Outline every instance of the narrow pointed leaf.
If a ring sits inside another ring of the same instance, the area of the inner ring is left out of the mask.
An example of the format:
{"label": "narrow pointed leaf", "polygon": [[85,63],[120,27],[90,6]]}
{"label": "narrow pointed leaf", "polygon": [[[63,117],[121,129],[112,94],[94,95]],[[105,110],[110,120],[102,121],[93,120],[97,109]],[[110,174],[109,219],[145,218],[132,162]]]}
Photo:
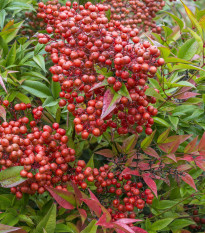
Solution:
{"label": "narrow pointed leaf", "polygon": [[151,178],[149,173],[144,173],[143,175],[143,179],[145,182],[153,192],[157,198],[157,187],[155,181]]}
{"label": "narrow pointed leaf", "polygon": [[187,174],[189,173],[184,173],[181,177],[181,179],[193,188],[197,191],[194,180],[191,175]]}
{"label": "narrow pointed leaf", "polygon": [[0,106],[0,117],[2,117],[5,122],[6,120],[6,111],[4,107],[2,106]]}

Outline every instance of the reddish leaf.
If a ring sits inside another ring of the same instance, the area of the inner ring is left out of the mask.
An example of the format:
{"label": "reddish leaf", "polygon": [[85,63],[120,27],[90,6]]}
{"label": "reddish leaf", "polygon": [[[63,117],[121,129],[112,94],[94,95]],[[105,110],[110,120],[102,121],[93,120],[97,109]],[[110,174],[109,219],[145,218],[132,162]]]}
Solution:
{"label": "reddish leaf", "polygon": [[178,171],[185,171],[190,169],[192,167],[188,164],[182,164],[181,166],[180,164],[177,168]]}
{"label": "reddish leaf", "polygon": [[173,154],[168,154],[167,157],[171,159],[175,162],[177,162],[176,156]]}
{"label": "reddish leaf", "polygon": [[113,150],[106,149],[102,149],[104,150],[101,150],[94,153],[99,154],[108,158],[110,158],[114,157],[114,155],[112,151]]}
{"label": "reddish leaf", "polygon": [[158,143],[163,143],[167,138],[169,134],[170,130],[170,128],[169,128],[165,131],[158,137],[157,142]]}
{"label": "reddish leaf", "polygon": [[94,212],[98,218],[99,217],[100,217],[101,212],[102,212],[98,202],[96,200],[84,199],[85,198],[81,199],[82,201],[86,203],[90,210]]}
{"label": "reddish leaf", "polygon": [[0,117],[2,117],[5,122],[6,120],[6,111],[4,107],[2,106],[0,106]]}
{"label": "reddish leaf", "polygon": [[159,155],[158,154],[153,148],[149,147],[143,150],[146,154],[147,154],[158,159],[160,159]]}
{"label": "reddish leaf", "polygon": [[200,168],[205,171],[205,160],[202,156],[198,156],[195,160],[196,165]]}
{"label": "reddish leaf", "polygon": [[108,85],[107,80],[102,81],[104,82],[96,83],[89,91],[89,92],[94,90],[105,86]]}
{"label": "reddish leaf", "polygon": [[50,187],[45,188],[47,189],[59,205],[66,209],[74,209],[75,202],[75,198],[73,193],[66,191],[61,190]]}
{"label": "reddish leaf", "polygon": [[185,147],[184,152],[185,153],[190,153],[196,150],[197,150],[196,144],[198,139],[198,136],[195,138]]}
{"label": "reddish leaf", "polygon": [[176,160],[183,160],[189,162],[193,161],[193,157],[190,155],[183,155],[185,156]]}
{"label": "reddish leaf", "polygon": [[175,136],[171,136],[167,138],[164,142],[164,143],[168,143],[172,142],[177,141],[181,144],[182,143],[192,136],[193,135],[173,135]]}
{"label": "reddish leaf", "polygon": [[132,135],[124,140],[123,142],[122,149],[126,152],[133,150],[137,142],[139,136],[135,134]]}
{"label": "reddish leaf", "polygon": [[151,168],[149,163],[139,162],[138,164],[138,168],[141,170],[150,170],[150,168]]}
{"label": "reddish leaf", "polygon": [[135,226],[130,228],[132,228],[132,231],[133,229],[135,233],[148,233],[148,232],[141,228]]}
{"label": "reddish leaf", "polygon": [[180,94],[176,96],[175,97],[175,98],[180,99],[186,99],[197,96],[198,95],[200,95],[198,93],[190,92],[187,92]]}
{"label": "reddish leaf", "polygon": [[122,171],[121,176],[124,175],[128,174],[138,176],[140,176],[140,174],[138,170],[131,170],[130,168],[126,168]]}
{"label": "reddish leaf", "polygon": [[114,222],[116,223],[129,224],[136,222],[142,221],[143,220],[137,219],[123,218],[121,219],[120,219]]}
{"label": "reddish leaf", "polygon": [[115,222],[113,223],[114,225],[116,230],[118,230],[118,233],[122,233],[120,232],[125,233],[136,233],[131,229],[133,228],[131,228],[125,224],[121,223],[117,223]]}
{"label": "reddish leaf", "polygon": [[74,195],[75,193],[76,201],[79,203],[77,204],[81,204],[82,200],[81,199],[83,198],[82,194],[80,190],[75,183],[72,182],[71,184],[74,190]]}
{"label": "reddish leaf", "polygon": [[3,233],[10,233],[8,232],[17,233],[26,233],[26,231],[18,227],[12,227],[7,225],[1,224],[0,225],[0,232]]}
{"label": "reddish leaf", "polygon": [[181,179],[193,188],[197,191],[194,181],[191,175],[189,175],[189,174],[184,172],[182,176],[181,174]]}
{"label": "reddish leaf", "polygon": [[103,108],[102,110],[101,119],[103,119],[116,108],[116,104],[120,101],[121,97],[122,96],[117,93],[113,94],[111,91],[111,89],[107,89],[107,90],[104,95],[103,100]]}
{"label": "reddish leaf", "polygon": [[205,133],[204,133],[198,145],[198,150],[201,151],[203,149],[205,149]]}
{"label": "reddish leaf", "polygon": [[96,224],[97,225],[102,226],[106,228],[113,228],[114,226],[115,225],[111,222],[107,222],[106,214],[104,212],[102,216],[101,216]]}
{"label": "reddish leaf", "polygon": [[157,198],[157,187],[155,181],[151,178],[151,174],[149,173],[144,173],[142,176],[145,182],[153,192]]}
{"label": "reddish leaf", "polygon": [[83,209],[78,209],[79,212],[81,217],[82,222],[82,226],[87,218],[87,214],[85,210]]}
{"label": "reddish leaf", "polygon": [[3,80],[2,76],[0,74],[0,85],[2,86],[6,93],[8,93]]}
{"label": "reddish leaf", "polygon": [[104,215],[105,214],[107,222],[110,222],[111,220],[111,216],[107,209],[103,206],[101,204],[97,198],[92,192],[90,189],[88,189],[91,197],[91,200],[95,201],[96,203],[99,207],[102,212],[103,210]]}

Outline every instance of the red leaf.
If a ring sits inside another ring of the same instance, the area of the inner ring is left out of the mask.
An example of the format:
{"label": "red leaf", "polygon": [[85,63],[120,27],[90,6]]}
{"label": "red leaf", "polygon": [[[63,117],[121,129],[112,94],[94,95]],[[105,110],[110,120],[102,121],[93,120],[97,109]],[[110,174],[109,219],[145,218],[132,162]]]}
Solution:
{"label": "red leaf", "polygon": [[82,226],[87,218],[87,214],[85,210],[83,209],[78,209],[79,212],[81,217],[82,222]]}
{"label": "red leaf", "polygon": [[96,216],[99,218],[101,213],[101,209],[98,202],[96,200],[84,199],[85,198],[81,199],[84,203],[85,202],[91,211],[95,212]]}
{"label": "red leaf", "polygon": [[205,171],[205,160],[202,156],[198,156],[195,160],[196,165],[200,168]]}
{"label": "red leaf", "polygon": [[126,168],[122,171],[121,176],[124,175],[128,174],[138,176],[140,176],[140,172],[139,174],[138,170],[131,170],[130,168]]}
{"label": "red leaf", "polygon": [[99,88],[102,87],[106,86],[107,85],[108,85],[107,81],[105,80],[102,82],[98,83],[94,84],[94,85],[89,91],[89,92]]}
{"label": "red leaf", "polygon": [[196,145],[198,138],[198,136],[195,138],[185,147],[184,152],[185,153],[190,153],[196,151],[197,151],[197,146]]}
{"label": "red leaf", "polygon": [[101,216],[96,224],[97,225],[102,226],[106,228],[113,228],[114,226],[115,225],[111,222],[107,222],[106,214],[104,212],[102,216]]}
{"label": "red leaf", "polygon": [[143,221],[139,219],[137,219],[123,218],[121,219],[120,219],[114,222],[115,223],[129,224],[136,222]]}
{"label": "red leaf", "polygon": [[150,176],[152,175],[149,173],[144,173],[142,176],[145,182],[153,192],[157,198],[157,187],[155,182]]}
{"label": "red leaf", "polygon": [[113,223],[116,229],[116,231],[117,229],[119,233],[122,233],[120,232],[125,233],[136,233],[131,229],[133,228],[131,228],[125,224],[121,223],[117,223],[115,222]]}
{"label": "red leaf", "polygon": [[197,96],[198,95],[200,95],[198,93],[190,92],[187,92],[180,94],[176,96],[175,97],[175,98],[180,99],[186,99]]}
{"label": "red leaf", "polygon": [[52,196],[56,201],[59,205],[66,209],[70,209],[68,210],[74,209],[75,202],[75,198],[73,194],[73,193],[66,191],[61,190],[50,187],[45,188],[49,191]]}
{"label": "red leaf", "polygon": [[75,183],[72,182],[71,184],[72,184],[74,191],[75,196],[78,203],[81,204],[82,200],[81,199],[83,198],[82,194],[80,190]]}
{"label": "red leaf", "polygon": [[148,232],[141,228],[134,226],[135,227],[131,227],[134,231],[136,233],[148,233]]}
{"label": "red leaf", "polygon": [[149,163],[139,162],[138,164],[138,168],[141,170],[150,170],[150,168],[151,168]]}
{"label": "red leaf", "polygon": [[205,149],[205,133],[204,133],[198,145],[198,150],[201,151],[203,149]]}
{"label": "red leaf", "polygon": [[164,143],[168,143],[172,142],[177,141],[181,144],[182,143],[192,136],[193,135],[173,135],[175,136],[171,136],[167,138],[164,142]]}
{"label": "red leaf", "polygon": [[92,200],[94,200],[98,202],[99,203],[100,203],[98,199],[97,198],[90,189],[88,189]]}
{"label": "red leaf", "polygon": [[192,176],[187,173],[184,172],[182,176],[181,174],[181,179],[193,188],[197,191],[194,180],[193,180]]}
{"label": "red leaf", "polygon": [[116,93],[114,95],[111,91],[111,89],[107,89],[107,90],[104,95],[103,100],[103,108],[102,110],[101,119],[103,119],[116,108],[116,104],[120,101],[121,97],[120,95]]}
{"label": "red leaf", "polygon": [[6,93],[8,93],[3,80],[2,76],[0,74],[0,85],[2,86]]}
{"label": "red leaf", "polygon": [[108,158],[110,158],[114,157],[114,155],[112,151],[113,150],[106,149],[102,149],[104,150],[101,150],[94,153],[99,154]]}
{"label": "red leaf", "polygon": [[180,164],[177,168],[178,171],[185,171],[190,169],[192,167],[188,164],[182,164],[181,166]]}
{"label": "red leaf", "polygon": [[17,233],[26,233],[26,231],[18,227],[12,227],[7,225],[1,224],[0,225],[0,232],[5,233],[10,233],[8,232]]}
{"label": "red leaf", "polygon": [[147,154],[158,159],[160,159],[159,155],[158,154],[153,148],[149,147],[143,150],[146,154]]}
{"label": "red leaf", "polygon": [[6,120],[6,111],[4,107],[2,106],[0,106],[0,117],[2,117],[5,122]]}

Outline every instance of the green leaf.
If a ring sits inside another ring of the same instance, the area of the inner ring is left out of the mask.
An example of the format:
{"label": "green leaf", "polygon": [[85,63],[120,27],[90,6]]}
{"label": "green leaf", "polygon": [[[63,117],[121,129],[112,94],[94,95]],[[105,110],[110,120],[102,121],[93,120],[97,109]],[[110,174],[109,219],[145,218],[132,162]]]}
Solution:
{"label": "green leaf", "polygon": [[163,143],[167,138],[169,134],[170,130],[170,128],[169,128],[165,131],[158,137],[157,141],[158,145],[159,143]]}
{"label": "green leaf", "polygon": [[63,224],[57,224],[56,227],[55,232],[58,233],[56,232],[61,232],[66,233],[64,232],[69,233],[71,232],[72,233],[76,233],[72,228],[67,225]]}
{"label": "green leaf", "polygon": [[20,11],[24,10],[35,11],[35,9],[31,6],[33,5],[22,2],[16,1],[11,1],[9,5],[7,6],[6,10],[13,11]]}
{"label": "green leaf", "polygon": [[193,84],[187,81],[178,81],[180,82],[171,84],[171,87],[189,87],[196,88]]}
{"label": "green leaf", "polygon": [[194,31],[190,28],[188,28],[189,31],[194,38],[195,38],[199,45],[199,49],[200,48],[202,49],[198,52],[202,52],[203,46],[203,41],[199,35]]}
{"label": "green leaf", "polygon": [[4,9],[0,11],[0,29],[2,30],[4,26],[4,23],[6,15],[7,14],[5,10]]}
{"label": "green leaf", "polygon": [[39,55],[34,56],[33,59],[39,67],[41,67],[44,72],[47,73],[46,69],[45,68],[45,61],[43,56],[38,54]]}
{"label": "green leaf", "polygon": [[105,14],[108,19],[109,22],[110,20],[111,15],[111,11],[112,10],[108,9]]}
{"label": "green leaf", "polygon": [[12,65],[14,64],[16,57],[16,40],[15,42],[11,48],[7,56],[6,60],[6,64],[7,66]]}
{"label": "green leaf", "polygon": [[184,64],[188,63],[191,63],[192,65],[192,62],[179,58],[175,57],[169,57],[164,59],[166,63],[186,63]]}
{"label": "green leaf", "polygon": [[15,24],[14,23],[11,30],[4,31],[3,33],[3,30],[0,34],[5,41],[7,43],[8,43],[15,38],[17,34],[23,23],[23,21],[19,22]]}
{"label": "green leaf", "polygon": [[6,210],[10,207],[12,206],[12,201],[11,200],[12,196],[10,195],[9,195],[5,194],[7,195],[3,194],[1,195],[0,196],[0,209],[2,210]]}
{"label": "green leaf", "polygon": [[44,102],[42,106],[43,107],[49,107],[54,106],[58,104],[58,100],[54,100],[54,98],[50,96],[44,101]]}
{"label": "green leaf", "polygon": [[56,224],[56,204],[53,204],[47,213],[39,223],[36,228],[35,233],[43,233],[43,229],[45,229],[45,231],[49,233],[53,233],[55,232]]}
{"label": "green leaf", "polygon": [[97,231],[98,226],[96,225],[97,221],[98,220],[93,219],[95,220],[92,220],[86,228],[82,231],[80,232],[83,233],[96,233]]}
{"label": "green leaf", "polygon": [[52,80],[51,87],[51,88],[54,99],[57,99],[59,96],[59,94],[61,90],[60,83],[58,82],[53,82]]}
{"label": "green leaf", "polygon": [[113,72],[109,71],[108,71],[106,67],[101,68],[97,65],[94,66],[97,73],[102,75],[108,78],[109,77],[113,75]]}
{"label": "green leaf", "polygon": [[152,230],[158,231],[163,229],[169,225],[174,219],[175,218],[164,218],[166,219],[162,219],[157,221],[152,224],[151,229]]}
{"label": "green leaf", "polygon": [[37,55],[41,49],[42,50],[45,46],[46,45],[38,43],[35,47],[34,51],[34,55]]}
{"label": "green leaf", "polygon": [[44,80],[50,84],[49,80],[43,75],[37,72],[31,71],[32,72],[27,72],[23,73],[23,77],[22,75],[21,80],[34,78],[39,79],[40,79]]}
{"label": "green leaf", "polygon": [[31,103],[31,99],[30,101],[29,97],[22,93],[18,92],[17,91],[16,98],[17,98],[21,101],[26,104]]}
{"label": "green leaf", "polygon": [[195,222],[189,219],[177,219],[173,221],[169,226],[170,229],[172,230],[183,229],[185,227],[195,223]]}
{"label": "green leaf", "polygon": [[159,124],[166,127],[170,127],[170,124],[166,122],[166,121],[161,118],[157,117],[153,117],[155,123]]}
{"label": "green leaf", "polygon": [[165,200],[160,200],[157,206],[158,209],[167,209],[173,206],[178,203],[177,201]]}
{"label": "green leaf", "polygon": [[198,48],[198,44],[196,40],[194,39],[196,38],[192,38],[188,40],[179,48],[178,57],[179,58],[187,60],[191,60],[193,57],[197,52]]}
{"label": "green leaf", "polygon": [[170,121],[174,127],[175,130],[177,130],[177,127],[179,122],[179,118],[177,117],[172,116],[168,115],[168,117]]}
{"label": "green leaf", "polygon": [[[80,232],[76,226],[77,225],[72,224],[74,223],[68,222],[67,225],[72,231],[70,232],[75,233],[80,233]],[[90,233],[91,233],[91,232],[90,231]]]}
{"label": "green leaf", "polygon": [[192,12],[183,2],[182,0],[181,1],[182,3],[188,16],[191,21],[193,25],[195,25],[201,36],[202,38],[203,36],[203,34],[202,29],[194,14]]}
{"label": "green leaf", "polygon": [[124,83],[122,83],[122,87],[121,88],[118,92],[118,94],[119,94],[126,97],[131,101],[132,101],[132,100],[128,91],[127,88]]}
{"label": "green leaf", "polygon": [[184,27],[184,22],[176,16],[170,13],[171,12],[163,11],[164,12],[174,19],[179,26],[181,31]]}
{"label": "green leaf", "polygon": [[22,222],[24,222],[29,225],[34,225],[34,224],[31,218],[26,215],[22,214],[19,215],[19,220]]}
{"label": "green leaf", "polygon": [[146,95],[156,97],[154,98],[158,99],[162,101],[166,101],[165,100],[158,92],[153,89],[155,88],[148,88],[145,93]]}
{"label": "green leaf", "polygon": [[46,97],[51,96],[51,93],[48,87],[44,84],[40,82],[36,81],[32,81],[26,80],[28,81],[24,81],[22,86],[21,86],[22,88],[35,96],[39,97],[40,98],[48,98]]}
{"label": "green leaf", "polygon": [[153,139],[156,132],[156,131],[157,130],[153,131],[151,135],[147,136],[141,143],[141,149],[143,149],[143,150],[147,148],[151,143]]}
{"label": "green leaf", "polygon": [[22,171],[24,167],[22,166],[17,166],[15,167],[11,167],[1,171],[0,174],[0,183],[2,187],[8,188],[18,186],[16,185],[20,184],[26,180],[26,179],[20,176],[21,169]]}
{"label": "green leaf", "polygon": [[0,48],[4,49],[3,50],[3,55],[5,58],[8,53],[8,46],[4,39],[0,36]]}
{"label": "green leaf", "polygon": [[86,166],[87,167],[95,168],[94,167],[94,153],[89,160]]}
{"label": "green leaf", "polygon": [[196,70],[203,71],[205,70],[201,68],[193,65],[185,64],[178,64],[180,65],[175,65],[173,66],[173,70],[184,70],[182,69],[189,70]]}

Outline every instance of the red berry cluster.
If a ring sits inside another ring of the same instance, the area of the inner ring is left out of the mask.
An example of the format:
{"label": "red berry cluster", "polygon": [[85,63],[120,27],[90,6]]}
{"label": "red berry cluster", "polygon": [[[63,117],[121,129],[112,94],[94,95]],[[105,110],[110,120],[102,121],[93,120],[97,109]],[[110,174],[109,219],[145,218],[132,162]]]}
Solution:
{"label": "red berry cluster", "polygon": [[189,227],[190,229],[195,231],[196,232],[205,230],[205,217],[202,217],[199,213],[198,209],[195,209],[195,208],[195,207],[192,206],[191,210],[192,209],[194,208],[194,209],[192,212],[193,217],[192,217],[195,223],[196,224],[191,224]]}
{"label": "red berry cluster", "polygon": [[110,166],[106,164],[98,169],[96,168],[93,169],[89,167],[86,167],[85,161],[79,160],[75,169],[76,174],[71,176],[71,178],[76,184],[80,185],[82,189],[87,189],[87,183],[93,183],[97,187],[96,191],[99,196],[102,200],[101,201],[108,209],[111,214],[113,219],[126,218],[124,217],[135,218],[134,208],[143,209],[146,203],[151,204],[154,197],[150,189],[146,189],[145,191],[141,191],[143,185],[140,181],[138,183],[131,181],[132,176],[128,175],[120,176],[120,172],[115,170]]}
{"label": "red berry cluster", "polygon": [[23,103],[19,103],[14,105],[14,109],[17,111],[25,111],[26,109],[30,109],[31,108],[31,104],[30,103],[28,104]]}
{"label": "red berry cluster", "polygon": [[[119,22],[109,23],[105,15],[107,7],[101,4],[93,5],[89,2],[85,3],[85,7],[74,2],[71,9],[71,2],[67,2],[65,7],[50,1],[45,4],[40,2],[37,16],[43,19],[47,25],[47,31],[51,36],[40,34],[38,35],[39,43],[47,44],[45,50],[49,53],[54,64],[50,69],[53,76],[53,81],[60,82],[62,91],[59,96],[63,99],[59,102],[60,107],[67,106],[68,111],[74,115],[74,120],[76,132],[81,134],[83,139],[87,139],[89,135],[100,136],[109,127],[117,129],[119,134],[135,133],[139,133],[143,131],[143,125],[145,126],[147,135],[152,133],[151,125],[154,123],[152,116],[157,115],[157,109],[148,104],[156,102],[155,98],[146,96],[145,92],[148,87],[146,84],[147,79],[155,76],[158,67],[164,64],[164,60],[159,58],[160,52],[157,47],[153,46],[147,41],[140,43],[139,37],[137,37],[138,29],[133,29],[122,26]],[[128,90],[130,98],[123,92],[121,99],[111,113],[102,119],[102,114],[107,90],[113,90],[113,92],[121,93],[124,88]],[[107,68],[107,74],[99,74],[98,70]]]}
{"label": "red berry cluster", "polygon": [[164,7],[165,3],[163,0],[125,0],[127,1],[121,0],[104,0],[104,4],[109,7],[111,13],[110,17],[110,21],[111,23],[115,23],[116,21],[120,21],[121,25],[128,26],[132,28],[138,28],[138,29],[146,32],[147,31],[151,28],[153,32],[157,33],[161,33],[161,27],[158,27],[153,19],[156,15],[156,13]]}
{"label": "red berry cluster", "polygon": [[67,147],[68,138],[64,129],[60,128],[58,123],[54,123],[51,127],[45,124],[42,128],[37,126],[36,121],[31,121],[26,117],[22,117],[15,121],[3,122],[0,126],[0,160],[1,170],[5,170],[7,168],[17,166],[23,166],[24,168],[20,173],[21,176],[27,180],[16,187],[11,188],[11,192],[16,194],[17,198],[21,198],[23,193],[33,194],[37,192],[41,194],[45,191],[45,186],[55,186],[67,182],[69,177],[69,163],[75,161],[75,150]]}

